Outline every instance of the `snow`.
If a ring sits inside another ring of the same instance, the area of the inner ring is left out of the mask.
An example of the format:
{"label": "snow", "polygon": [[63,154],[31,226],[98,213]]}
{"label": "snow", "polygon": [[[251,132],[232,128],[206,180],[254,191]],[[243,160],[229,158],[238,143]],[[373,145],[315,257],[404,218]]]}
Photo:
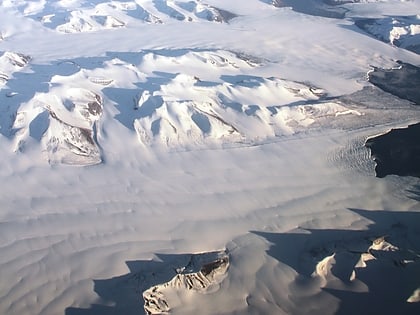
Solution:
{"label": "snow", "polygon": [[[0,314],[139,314],[143,312],[179,314],[327,314],[344,313],[419,314],[419,178],[392,176],[375,178],[375,165],[365,144],[367,138],[420,121],[419,106],[370,84],[366,75],[373,69],[393,69],[402,63],[419,67],[420,58],[413,46],[417,45],[419,1],[270,1],[250,0],[243,2],[222,0],[160,1],[9,0],[0,2],[0,148],[2,152],[0,202]],[[368,26],[360,30],[358,21],[369,21]]]}

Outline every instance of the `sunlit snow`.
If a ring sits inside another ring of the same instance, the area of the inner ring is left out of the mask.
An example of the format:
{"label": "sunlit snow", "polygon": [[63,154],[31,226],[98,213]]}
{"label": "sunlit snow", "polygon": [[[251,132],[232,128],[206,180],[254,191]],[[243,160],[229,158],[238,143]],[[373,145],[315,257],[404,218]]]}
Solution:
{"label": "sunlit snow", "polygon": [[[0,314],[300,314],[420,314],[420,264],[420,178],[374,173],[380,155],[372,156],[372,139],[391,130],[419,123],[420,113],[417,88],[420,62],[419,1],[246,0],[125,0],[0,1],[0,148],[2,152],[0,202]],[[400,140],[395,147],[385,146],[392,162],[408,160],[407,154],[418,155],[417,146],[405,151]]]}

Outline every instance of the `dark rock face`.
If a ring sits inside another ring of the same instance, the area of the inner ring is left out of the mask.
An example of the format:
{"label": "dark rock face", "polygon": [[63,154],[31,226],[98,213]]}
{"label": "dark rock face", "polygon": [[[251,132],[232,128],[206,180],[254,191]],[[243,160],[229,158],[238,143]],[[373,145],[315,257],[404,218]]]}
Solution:
{"label": "dark rock face", "polygon": [[420,177],[420,123],[408,126],[410,127],[404,129],[394,129],[383,135],[368,139],[365,145],[371,150],[371,154],[377,165],[375,169],[377,177],[381,178],[391,174],[403,176],[411,176]]}
{"label": "dark rock face", "polygon": [[[384,177],[391,174],[403,176],[413,176],[420,177],[420,122],[403,129],[394,129],[387,133],[377,137],[371,138],[366,141],[366,146],[371,150],[371,154],[377,165],[375,169],[377,177]],[[392,94],[398,97],[412,102],[417,105],[420,105],[420,68],[410,64],[398,61],[398,67],[390,69],[382,69],[376,68],[367,75],[370,82],[384,91]]]}
{"label": "dark rock face", "polygon": [[345,18],[345,16],[347,9],[338,6],[343,4],[355,2],[355,0],[259,0],[278,8],[285,7],[290,7],[294,11],[306,14],[328,18],[341,19]]}
{"label": "dark rock face", "polygon": [[385,91],[401,98],[406,99],[420,106],[420,68],[411,64],[400,62],[398,62],[399,67],[390,69],[386,69],[374,68],[368,75],[368,81]]}
{"label": "dark rock face", "polygon": [[420,21],[419,17],[415,15],[410,16],[388,16],[380,18],[357,18],[355,21],[355,25],[367,33],[381,41],[392,44],[393,46],[403,48],[420,55],[420,35],[414,29],[419,25]]}

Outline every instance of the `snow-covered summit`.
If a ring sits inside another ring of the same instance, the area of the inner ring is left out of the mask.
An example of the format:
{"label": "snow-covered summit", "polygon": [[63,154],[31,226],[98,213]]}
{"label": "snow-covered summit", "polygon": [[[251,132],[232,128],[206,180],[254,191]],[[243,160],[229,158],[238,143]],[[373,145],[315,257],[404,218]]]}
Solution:
{"label": "snow-covered summit", "polygon": [[165,0],[147,1],[116,1],[112,0],[95,2],[82,0],[78,1],[26,1],[5,3],[5,7],[12,7],[21,12],[24,16],[29,17],[40,23],[44,26],[65,33],[70,33],[87,32],[124,27],[138,21],[146,23],[157,24],[165,23],[169,19],[192,22],[203,21],[226,23],[231,19],[235,17],[235,14],[225,10],[217,8],[199,0],[189,1],[169,1]]}
{"label": "snow-covered summit", "polygon": [[[64,67],[71,71],[62,75],[52,75],[45,92],[37,92],[10,114],[16,117],[11,126],[10,134],[14,139],[14,151],[24,152],[27,146],[38,146],[51,163],[61,162],[68,164],[93,164],[101,162],[100,146],[107,140],[105,134],[109,124],[120,123],[120,127],[135,132],[140,146],[148,148],[155,146],[178,150],[198,148],[207,145],[218,147],[225,144],[255,144],[277,137],[303,131],[319,119],[329,116],[333,119],[344,114],[362,115],[356,110],[347,108],[342,104],[324,101],[327,95],[322,89],[303,83],[295,82],[277,77],[262,77],[251,73],[268,64],[255,58],[228,51],[147,51],[129,55],[115,54],[99,59],[95,67],[85,68],[73,61],[65,61],[49,67],[53,71],[59,72]],[[5,53],[4,58],[21,55]],[[21,86],[13,93],[22,94]],[[104,107],[108,107],[107,114],[103,114]],[[109,114],[113,107],[116,114]]]}

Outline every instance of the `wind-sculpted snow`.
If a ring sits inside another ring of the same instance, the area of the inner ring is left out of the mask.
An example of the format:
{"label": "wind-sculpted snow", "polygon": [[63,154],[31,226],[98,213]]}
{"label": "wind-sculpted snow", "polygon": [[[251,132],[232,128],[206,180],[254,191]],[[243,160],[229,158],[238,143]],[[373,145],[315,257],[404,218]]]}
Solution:
{"label": "wind-sculpted snow", "polygon": [[170,255],[166,254],[156,254],[153,260],[143,261],[130,261],[126,263],[130,271],[129,273],[112,279],[95,280],[95,290],[101,298],[113,300],[116,307],[98,307],[94,305],[89,309],[68,308],[65,313],[69,315],[83,314],[108,313],[117,314],[121,313],[128,314],[169,314],[181,306],[185,308],[194,304],[194,300],[202,296],[210,296],[219,290],[221,283],[228,276],[229,260],[229,255],[226,250],[199,253]]}
{"label": "wind-sculpted snow", "polygon": [[112,0],[106,1],[55,1],[50,0],[44,1],[18,2],[10,5],[16,8],[26,16],[38,21],[44,26],[58,31],[64,33],[70,33],[89,32],[107,29],[121,28],[138,21],[146,23],[157,24],[165,23],[168,19],[191,22],[203,20],[207,21],[225,23],[236,16],[235,14],[212,6],[198,0],[192,1],[169,1],[165,0],[143,1],[116,1]]}
{"label": "wind-sculpted snow", "polygon": [[[269,66],[272,62],[244,54],[220,50],[146,50],[135,53],[109,53],[104,57],[61,61],[45,66],[52,74],[47,86],[34,87],[33,94],[19,105],[15,104],[28,92],[23,92],[21,81],[43,75],[36,71],[13,83],[8,91],[11,117],[16,117],[10,122],[11,130],[7,133],[8,123],[3,122],[3,134],[9,134],[14,140],[13,151],[22,152],[29,148],[44,151],[50,163],[86,165],[99,163],[102,159],[99,147],[105,145],[108,126],[116,121],[129,131],[137,135],[138,145],[144,148],[164,148],[176,151],[208,147],[219,148],[225,146],[256,145],[282,137],[327,127],[345,128],[350,115],[360,122],[352,122],[352,126],[369,124],[376,110],[376,105],[367,103],[387,97],[378,94],[355,104],[356,95],[331,99],[323,89],[305,83],[292,81],[276,77],[264,77],[257,74],[262,68]],[[5,74],[23,68],[30,58],[17,54],[4,53]],[[381,117],[384,122],[389,120],[384,109]],[[410,116],[411,110],[409,104],[402,105]],[[373,82],[376,75],[372,71],[369,78]],[[33,70],[37,65],[29,65]],[[103,117],[104,110],[108,113]]]}
{"label": "wind-sculpted snow", "polygon": [[[394,175],[375,177],[375,163],[380,157],[366,147],[367,140],[420,122],[418,79],[419,54],[404,48],[416,38],[420,0],[357,1],[337,0],[58,0],[0,0],[0,280],[0,314],[39,315],[81,315],[165,313],[173,315],[256,314],[303,315],[364,314],[420,314],[419,223],[420,190],[419,177]],[[381,137],[386,143],[383,152],[406,162],[411,154],[417,175],[418,139],[413,136],[409,142]],[[355,24],[364,19],[374,19],[374,30],[387,36],[386,42]],[[389,43],[390,23],[395,23],[393,43]]]}
{"label": "wind-sculpted snow", "polygon": [[53,76],[49,82],[51,87],[46,92],[34,91],[34,96],[26,102],[21,104],[17,109],[11,131],[14,139],[14,151],[24,152],[27,145],[40,145],[47,154],[47,158],[50,163],[60,163],[84,165],[95,164],[101,161],[99,149],[96,143],[96,124],[102,114],[103,108],[102,96],[81,86],[76,75],[83,76],[80,72],[73,76]]}
{"label": "wind-sculpted snow", "polygon": [[[126,261],[130,273],[109,279],[95,280],[94,290],[101,298],[110,302],[110,306],[93,305],[89,308],[67,308],[66,315],[119,314],[140,314],[142,303],[146,314],[196,314],[198,306],[203,314],[248,314],[254,312],[269,314],[348,314],[355,310],[372,314],[402,313],[409,315],[417,314],[419,307],[418,281],[416,277],[420,271],[420,261],[418,213],[350,209],[347,213],[354,216],[354,225],[364,221],[366,228],[328,229],[298,227],[282,233],[256,231],[236,237],[226,245],[227,249],[223,251],[179,255],[156,254],[152,260]],[[338,296],[340,303],[335,303]]]}
{"label": "wind-sculpted snow", "polygon": [[[24,71],[30,61],[31,57],[20,53],[12,52],[3,52],[0,57],[0,91],[2,92],[7,90],[7,85],[6,85],[16,72]],[[14,118],[16,114],[16,109],[19,105],[15,103],[7,106],[3,104],[0,109],[0,134],[10,136],[10,130],[13,123]],[[5,97],[12,98],[17,93],[14,91],[5,91]]]}
{"label": "wind-sculpted snow", "polygon": [[[285,233],[255,233],[266,239],[271,245],[268,251],[268,255],[292,268],[296,275],[289,285],[290,288],[300,288],[300,292],[289,296],[289,301],[282,305],[288,309],[287,313],[298,314],[307,313],[302,304],[312,305],[315,300],[321,300],[330,305],[332,301],[327,299],[329,294],[340,299],[340,305],[334,309],[322,310],[322,306],[317,306],[317,312],[325,312],[329,314],[350,314],[356,311],[361,313],[378,314],[391,314],[400,312],[404,314],[416,314],[419,310],[418,282],[411,275],[420,273],[420,255],[419,248],[415,241],[420,237],[416,219],[417,213],[401,213],[389,211],[373,211],[349,209],[371,221],[367,230],[338,230],[298,229]],[[287,299],[279,294],[278,300]]]}

